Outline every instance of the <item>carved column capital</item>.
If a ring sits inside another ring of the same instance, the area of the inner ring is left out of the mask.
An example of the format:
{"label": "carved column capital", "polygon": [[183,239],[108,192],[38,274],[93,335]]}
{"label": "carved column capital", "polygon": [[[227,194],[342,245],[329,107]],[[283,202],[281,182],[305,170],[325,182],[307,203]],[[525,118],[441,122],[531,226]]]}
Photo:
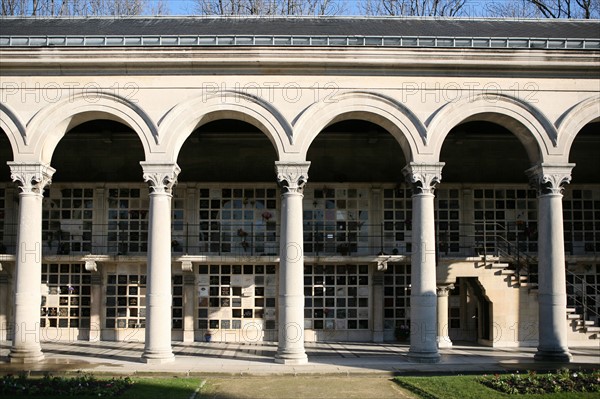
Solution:
{"label": "carved column capital", "polygon": [[18,182],[22,193],[34,193],[39,195],[43,195],[44,189],[47,185],[51,184],[51,179],[56,170],[49,165],[41,163],[8,162],[7,163],[11,171],[11,178],[14,182]]}
{"label": "carved column capital", "polygon": [[94,273],[97,273],[98,271],[98,265],[96,261],[95,260],[91,260],[87,259],[89,260],[85,260],[85,267],[86,271]]}
{"label": "carved column capital", "polygon": [[553,194],[562,194],[565,185],[571,182],[571,172],[575,164],[553,165],[543,163],[526,170],[526,173],[529,177],[531,187],[538,191],[538,195]]}
{"label": "carved column capital", "polygon": [[181,170],[177,164],[173,163],[160,163],[140,162],[143,169],[143,179],[147,182],[152,193],[162,193],[172,195],[172,189],[177,182],[177,177]]}
{"label": "carved column capital", "polygon": [[183,272],[193,273],[193,264],[191,260],[181,260],[181,267]]}
{"label": "carved column capital", "polygon": [[308,180],[308,170],[310,166],[310,162],[283,162],[277,161],[275,164],[275,168],[278,184],[281,188],[283,193],[296,193],[303,194],[303,189]]}
{"label": "carved column capital", "polygon": [[437,289],[437,296],[439,297],[444,296],[448,296],[450,291],[454,289],[454,285],[450,284],[451,285],[438,286]]}
{"label": "carved column capital", "polygon": [[406,180],[412,187],[413,194],[433,194],[436,184],[440,183],[442,174],[441,173],[444,163],[419,163],[411,162],[406,166],[402,170]]}

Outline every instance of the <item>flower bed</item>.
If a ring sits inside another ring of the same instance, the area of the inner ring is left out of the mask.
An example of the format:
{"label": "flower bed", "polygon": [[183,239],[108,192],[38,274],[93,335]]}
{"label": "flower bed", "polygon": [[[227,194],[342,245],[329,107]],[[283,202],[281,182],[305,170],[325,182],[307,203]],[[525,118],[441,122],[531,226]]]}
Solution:
{"label": "flower bed", "polygon": [[129,377],[106,379],[97,379],[90,374],[82,373],[74,377],[53,377],[49,374],[45,374],[43,378],[28,378],[26,374],[20,374],[19,376],[9,375],[3,376],[0,380],[0,396],[11,395],[20,395],[24,396],[35,395],[78,396],[91,395],[101,397],[114,397],[123,394],[126,390],[130,388],[133,382]]}
{"label": "flower bed", "polygon": [[484,376],[476,379],[482,384],[501,392],[511,394],[545,394],[563,392],[600,392],[600,371],[585,372],[562,369],[554,373],[538,374],[534,371],[530,371],[525,374],[516,373],[503,375]]}

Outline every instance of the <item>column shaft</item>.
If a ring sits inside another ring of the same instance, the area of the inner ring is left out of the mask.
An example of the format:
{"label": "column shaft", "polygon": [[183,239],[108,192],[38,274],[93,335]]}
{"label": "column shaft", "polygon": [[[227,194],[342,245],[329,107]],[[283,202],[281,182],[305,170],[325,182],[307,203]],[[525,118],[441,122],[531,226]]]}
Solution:
{"label": "column shaft", "polygon": [[279,285],[279,319],[278,350],[274,362],[286,364],[303,364],[308,362],[304,347],[304,287],[303,280],[304,274],[303,237],[303,198],[302,189],[307,180],[308,163],[293,164],[276,162],[277,179],[282,189]]}
{"label": "column shaft", "polygon": [[384,342],[384,271],[375,271],[372,278],[373,290],[373,303],[372,307],[373,321],[373,342]]}
{"label": "column shaft", "polygon": [[144,170],[144,179],[150,183],[150,201],[148,242],[147,278],[145,348],[141,359],[148,363],[166,363],[174,360],[171,344],[171,308],[172,304],[171,255],[171,190],[176,181],[179,168],[172,164],[154,164],[142,163]]}
{"label": "column shaft", "polygon": [[445,286],[443,287],[439,287],[437,291],[437,312],[438,322],[437,327],[438,331],[437,335],[438,347],[441,348],[447,348],[452,347],[452,343],[449,336],[448,305],[449,307],[449,291],[454,287],[450,286]]}
{"label": "column shaft", "polygon": [[538,226],[539,230],[538,243],[538,254],[539,292],[538,296],[539,308],[539,342],[538,351],[535,356],[536,360],[547,360],[570,361],[571,357],[568,349],[566,307],[567,308],[564,244],[562,209],[562,194],[547,194],[539,197],[539,215]]}

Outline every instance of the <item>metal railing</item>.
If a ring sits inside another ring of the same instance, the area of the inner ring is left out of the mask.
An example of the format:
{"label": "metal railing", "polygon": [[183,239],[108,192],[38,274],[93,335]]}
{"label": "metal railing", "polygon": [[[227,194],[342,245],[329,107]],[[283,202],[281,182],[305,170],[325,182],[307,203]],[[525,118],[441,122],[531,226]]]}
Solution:
{"label": "metal railing", "polygon": [[[512,222],[503,223],[483,221],[469,224],[452,223],[452,229],[436,228],[437,257],[497,256],[513,265],[518,274],[534,274],[537,254],[537,232],[530,232],[524,223]],[[390,255],[410,255],[412,251],[412,227],[409,221],[385,221],[379,224],[371,224],[354,221],[304,221],[304,254],[315,256],[340,255],[344,256],[385,254]],[[176,221],[171,226],[171,248],[174,254],[211,255],[224,255],[279,256],[280,226],[274,222],[264,222],[251,221],[239,223],[212,221],[193,224]],[[41,248],[44,255],[92,254],[109,255],[139,255],[147,253],[147,220],[111,222],[107,224],[93,224],[89,222],[61,226],[62,230],[43,230]],[[5,222],[0,240],[0,253],[15,254],[16,226]],[[572,243],[566,242],[566,247],[572,247]]]}
{"label": "metal railing", "polygon": [[588,283],[585,278],[570,271],[566,271],[567,289],[567,308],[575,308],[575,313],[581,315],[584,321],[593,321],[597,326],[600,322],[600,315],[597,310],[598,303],[596,302],[600,297],[600,291],[597,285]]}

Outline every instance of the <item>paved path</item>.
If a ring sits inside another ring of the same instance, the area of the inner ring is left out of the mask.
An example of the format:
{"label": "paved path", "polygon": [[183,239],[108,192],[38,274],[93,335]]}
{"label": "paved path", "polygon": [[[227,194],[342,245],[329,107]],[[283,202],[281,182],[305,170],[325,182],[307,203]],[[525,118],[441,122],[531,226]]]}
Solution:
{"label": "paved path", "polygon": [[[128,374],[203,375],[211,374],[234,375],[377,375],[470,373],[499,372],[510,370],[554,370],[564,365],[552,363],[540,363],[532,361],[535,348],[493,348],[477,346],[457,345],[449,349],[441,349],[442,359],[438,364],[427,364],[411,362],[406,355],[409,349],[407,345],[394,343],[306,343],[309,364],[296,366],[276,364],[273,360],[277,348],[276,343],[185,343],[177,342],[173,343],[176,361],[165,364],[147,364],[140,361],[144,343],[134,342],[42,342],[42,348],[46,356],[44,361],[26,366],[8,363],[10,342],[0,341],[0,373],[14,372],[19,370],[63,372],[82,370],[110,374]],[[574,358],[569,366],[575,368],[598,368],[600,364],[600,348],[570,348]]]}

